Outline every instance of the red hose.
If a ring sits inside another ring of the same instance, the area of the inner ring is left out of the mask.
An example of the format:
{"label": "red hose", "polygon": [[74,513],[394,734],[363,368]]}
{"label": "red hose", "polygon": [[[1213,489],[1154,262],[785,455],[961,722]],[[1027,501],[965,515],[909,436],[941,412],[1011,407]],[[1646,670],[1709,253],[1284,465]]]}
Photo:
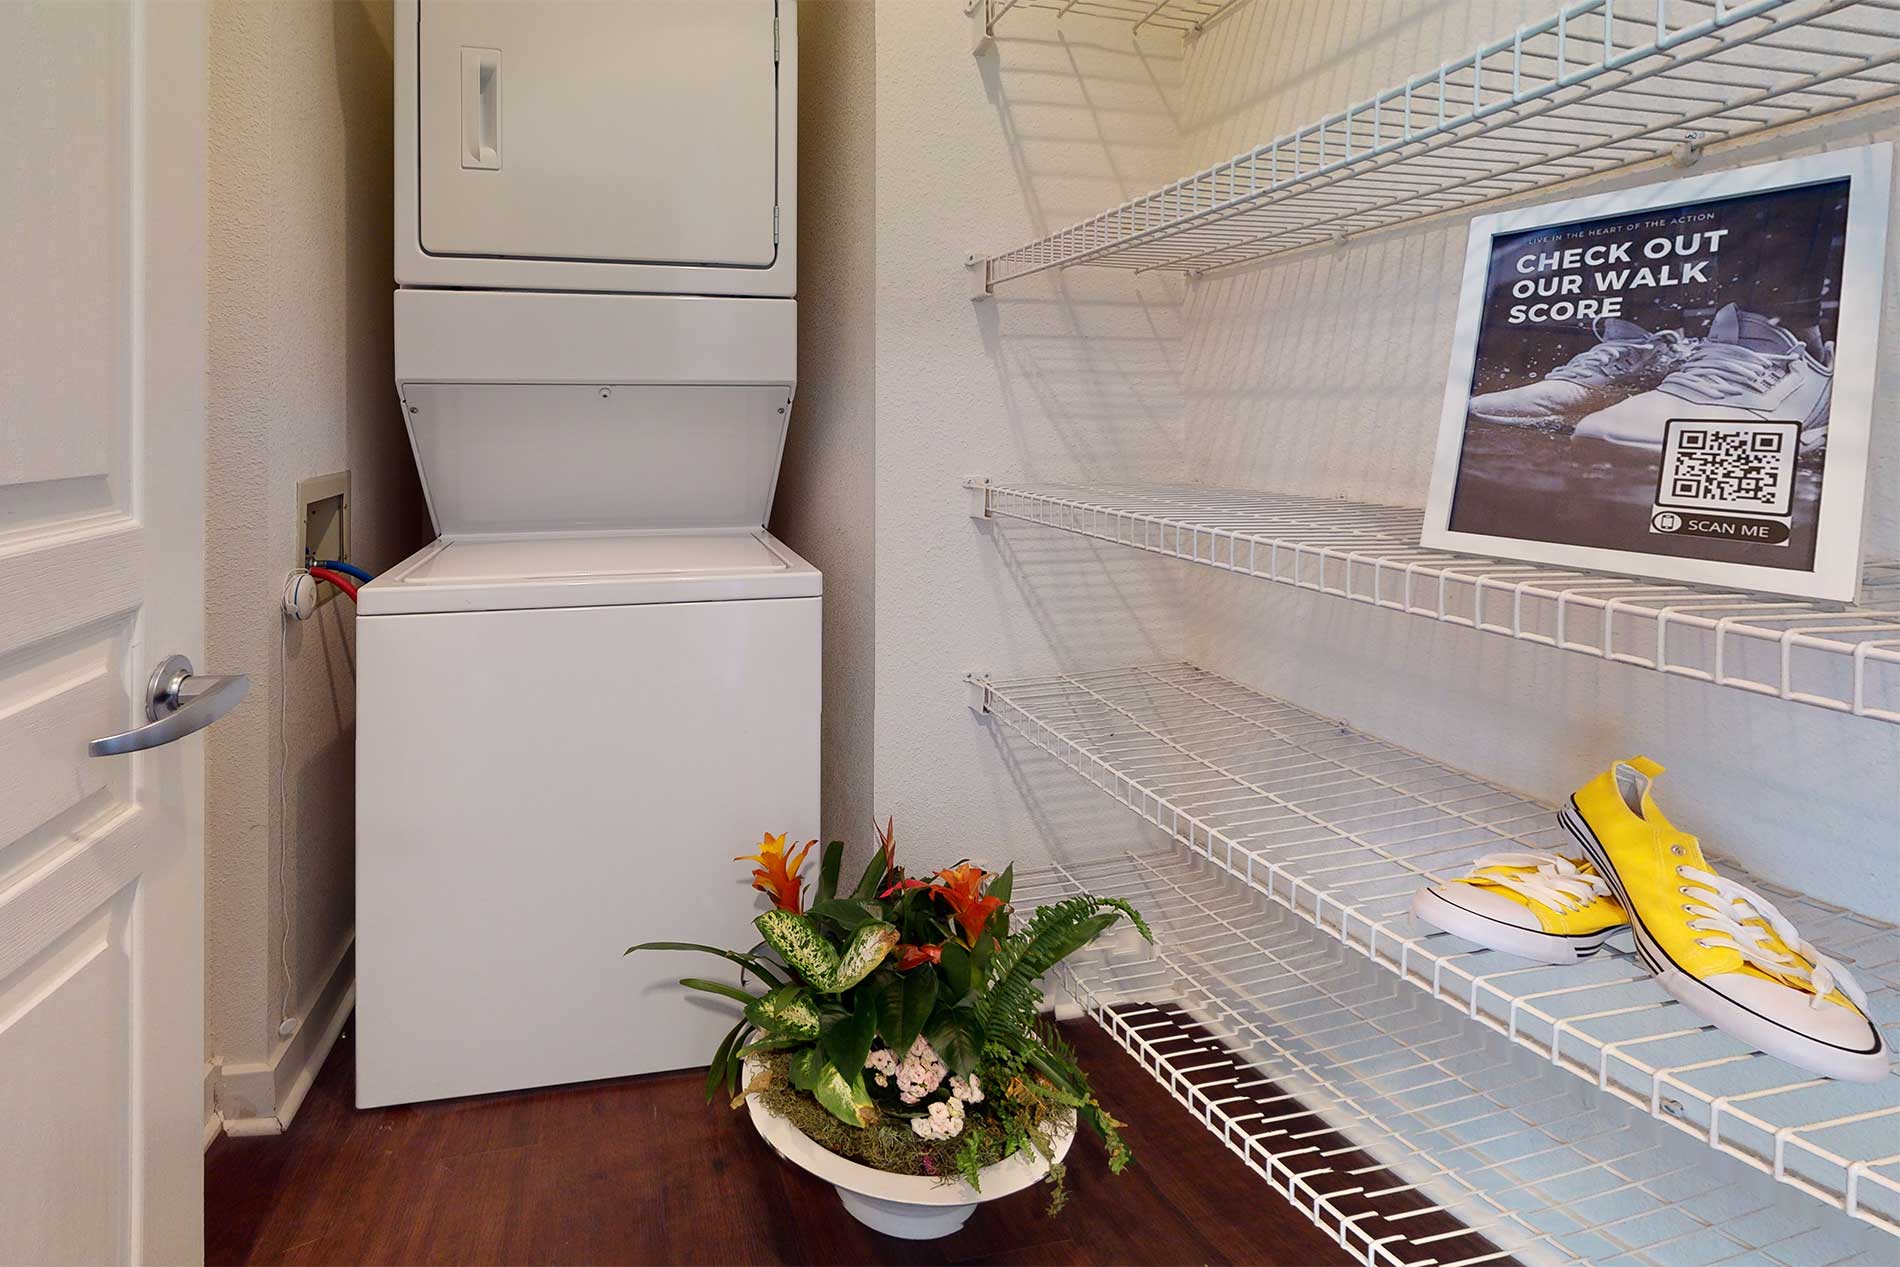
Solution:
{"label": "red hose", "polygon": [[358,587],[354,581],[340,573],[324,567],[310,567],[307,571],[310,576],[319,580],[328,582],[346,594],[355,602],[358,596]]}

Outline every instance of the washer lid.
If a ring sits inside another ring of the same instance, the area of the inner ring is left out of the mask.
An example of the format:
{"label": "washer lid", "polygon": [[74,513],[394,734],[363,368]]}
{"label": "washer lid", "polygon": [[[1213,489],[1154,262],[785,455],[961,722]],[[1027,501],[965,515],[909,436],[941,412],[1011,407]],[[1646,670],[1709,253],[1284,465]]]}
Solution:
{"label": "washer lid", "polygon": [[484,536],[439,540],[361,589],[358,613],[368,615],[505,610],[818,596],[823,584],[819,572],[761,529],[730,529],[709,531],[662,531],[559,535]]}

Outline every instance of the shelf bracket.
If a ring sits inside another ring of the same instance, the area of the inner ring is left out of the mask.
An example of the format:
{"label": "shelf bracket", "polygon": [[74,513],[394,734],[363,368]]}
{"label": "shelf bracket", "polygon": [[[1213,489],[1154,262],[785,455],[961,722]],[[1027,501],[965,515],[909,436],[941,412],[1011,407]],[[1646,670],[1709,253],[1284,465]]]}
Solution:
{"label": "shelf bracket", "polygon": [[972,57],[983,57],[994,52],[994,41],[989,0],[965,0],[964,11],[970,22],[970,44]]}
{"label": "shelf bracket", "polygon": [[986,716],[990,714],[990,681],[986,672],[973,672],[963,675],[967,693],[967,703],[971,711]]}
{"label": "shelf bracket", "polygon": [[974,519],[991,519],[990,482],[987,477],[973,476],[963,480],[963,487],[970,492],[969,514]]}
{"label": "shelf bracket", "polygon": [[969,298],[973,301],[987,301],[991,296],[989,259],[975,252],[968,252],[964,258],[964,266],[971,271]]}

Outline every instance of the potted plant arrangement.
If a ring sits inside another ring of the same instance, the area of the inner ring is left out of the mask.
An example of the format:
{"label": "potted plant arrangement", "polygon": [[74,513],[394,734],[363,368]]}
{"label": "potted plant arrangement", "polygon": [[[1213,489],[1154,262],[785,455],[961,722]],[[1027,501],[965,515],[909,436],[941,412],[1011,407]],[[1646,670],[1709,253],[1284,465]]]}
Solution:
{"label": "potted plant arrangement", "polygon": [[744,988],[689,976],[681,985],[733,999],[744,1011],[713,1054],[706,1085],[709,1100],[723,1088],[781,1155],[835,1185],[849,1213],[876,1230],[917,1240],[945,1235],[962,1226],[978,1204],[1048,1179],[1053,1213],[1065,1198],[1063,1161],[1079,1120],[1100,1135],[1116,1174],[1131,1160],[1115,1120],[1096,1099],[1071,1050],[1041,1014],[1040,976],[1123,919],[1151,940],[1140,914],[1123,900],[1082,895],[1043,905],[1012,929],[1013,867],[994,875],[966,861],[913,879],[896,863],[893,823],[879,830],[880,846],[853,890],[839,891],[842,841],[825,846],[808,907],[800,873],[816,841],[791,849],[783,836],[767,835],[754,856],[753,888],[766,892],[772,906],[755,920],[763,944],[746,951],[677,942],[646,942],[627,951],[700,951],[738,963]]}

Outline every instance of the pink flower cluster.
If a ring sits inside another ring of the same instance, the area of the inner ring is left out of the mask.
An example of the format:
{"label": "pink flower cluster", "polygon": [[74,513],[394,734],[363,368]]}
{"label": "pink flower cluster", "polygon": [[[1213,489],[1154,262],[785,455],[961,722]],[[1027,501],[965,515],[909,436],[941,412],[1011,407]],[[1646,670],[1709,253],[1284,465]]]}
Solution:
{"label": "pink flower cluster", "polygon": [[898,1064],[894,1053],[887,1048],[881,1047],[869,1052],[864,1067],[873,1071],[874,1082],[880,1088],[889,1086],[892,1077],[897,1073]]}
{"label": "pink flower cluster", "polygon": [[946,1139],[955,1137],[963,1129],[965,1117],[963,1102],[954,1097],[930,1104],[927,1117],[912,1119],[911,1126],[914,1132],[924,1138]]}
{"label": "pink flower cluster", "polygon": [[[903,1103],[915,1105],[936,1092],[946,1079],[947,1067],[927,1041],[920,1035],[900,1063],[892,1049],[879,1047],[868,1054],[864,1066],[872,1072],[876,1086],[887,1087],[895,1080]],[[953,1075],[948,1078],[952,1094],[947,1099],[929,1105],[926,1116],[911,1120],[912,1131],[924,1138],[947,1139],[959,1135],[964,1126],[966,1105],[980,1102],[983,1098],[976,1074],[965,1078]]]}
{"label": "pink flower cluster", "polygon": [[902,1102],[909,1104],[917,1103],[935,1091],[943,1081],[947,1068],[928,1043],[920,1034],[901,1063],[889,1048],[880,1048],[871,1052],[866,1059],[866,1068],[873,1070],[876,1083],[879,1087],[888,1086],[891,1079],[896,1079]]}

